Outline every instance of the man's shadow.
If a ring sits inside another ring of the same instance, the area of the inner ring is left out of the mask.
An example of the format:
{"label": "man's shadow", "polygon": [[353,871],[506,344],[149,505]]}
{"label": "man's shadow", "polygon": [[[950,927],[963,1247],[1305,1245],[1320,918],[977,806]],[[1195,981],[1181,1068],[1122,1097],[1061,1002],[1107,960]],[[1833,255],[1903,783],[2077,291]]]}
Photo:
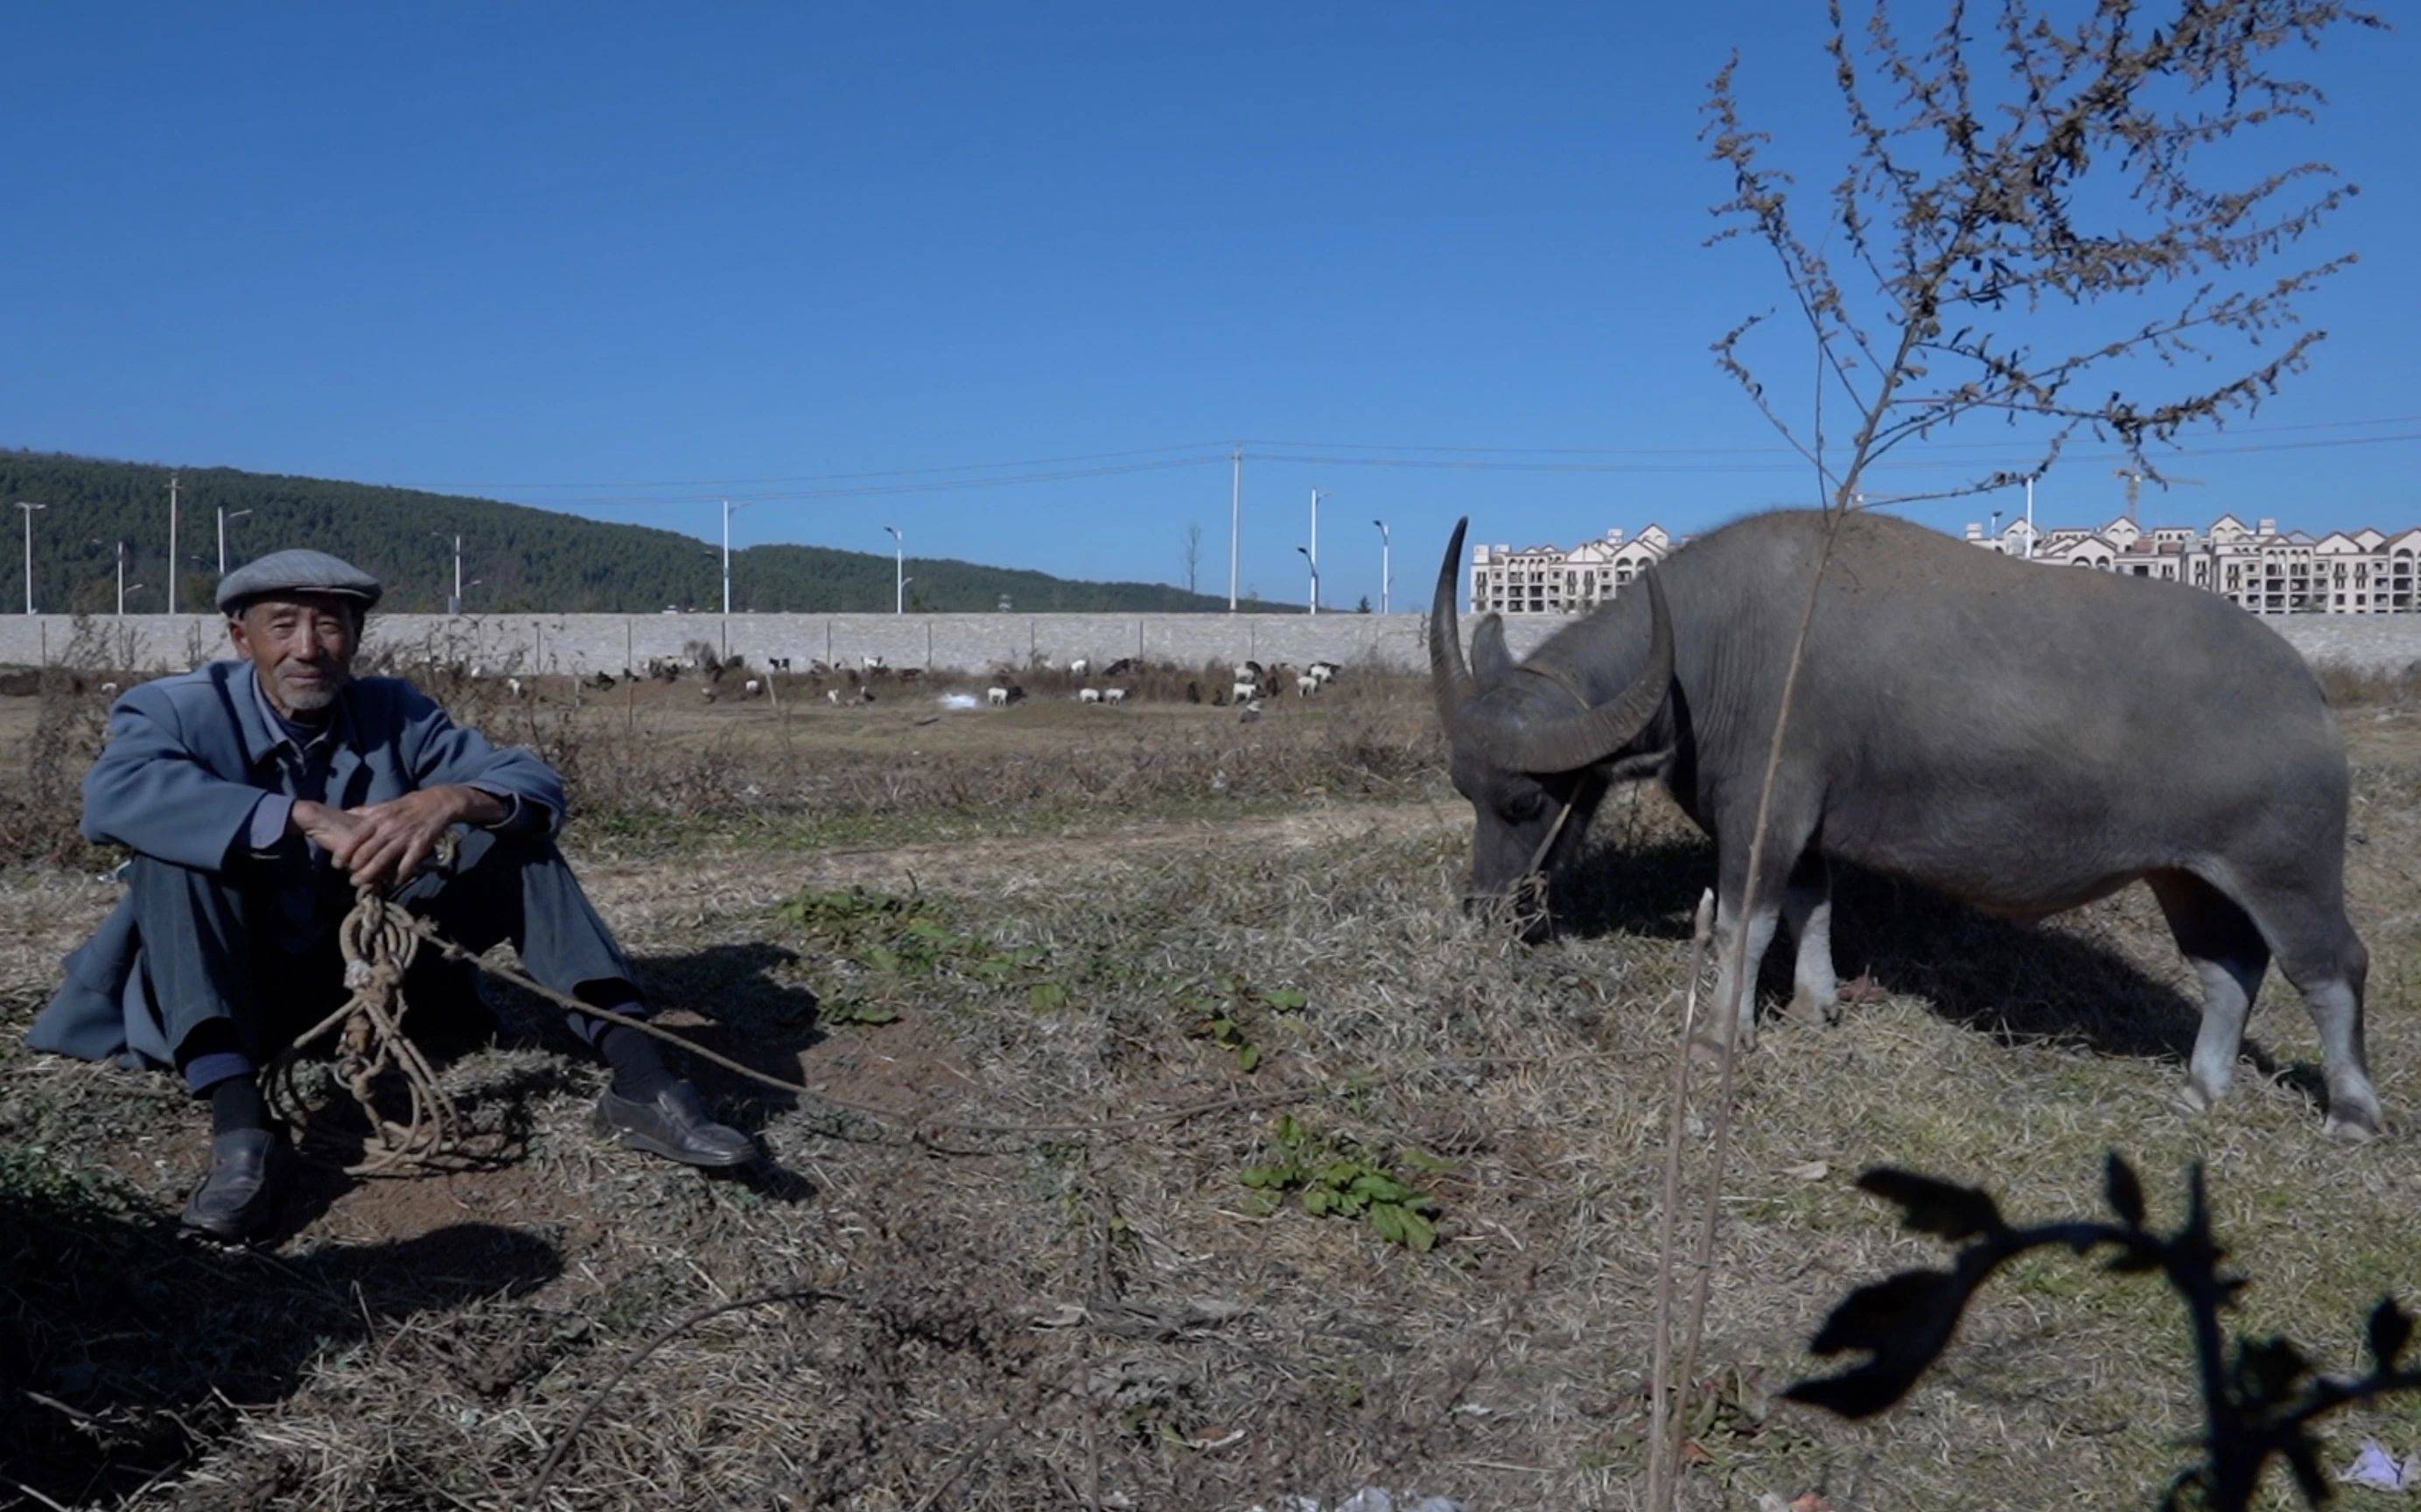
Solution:
{"label": "man's shadow", "polygon": [[[780,979],[782,972],[801,959],[796,951],[763,942],[715,944],[686,952],[632,958],[641,987],[672,1033],[762,1076],[791,1083],[802,1081],[801,1057],[826,1037],[819,1025],[820,1000],[810,988]],[[781,1114],[800,1107],[799,1097],[665,1043],[664,1057],[674,1073],[693,1081],[713,1115],[757,1138],[761,1159],[752,1165],[710,1174],[710,1178],[736,1180],[779,1201],[801,1201],[815,1190],[803,1177],[780,1165],[765,1138],[765,1130]],[[484,995],[496,1005],[505,1042],[542,1045],[572,1062],[587,1062],[591,1052],[569,1033],[558,1007],[492,979],[483,985]]]}
{"label": "man's shadow", "polygon": [[[478,1147],[455,1162],[470,1173],[519,1162],[544,1101],[570,1092],[588,1092],[595,1054],[566,1028],[561,1008],[500,979],[448,967],[406,984],[414,1037],[442,1076],[455,1062],[490,1047],[542,1050],[550,1058],[481,1085],[460,1103]],[[817,1023],[819,1001],[811,989],[780,981],[776,972],[800,959],[781,946],[749,942],[632,960],[644,991],[680,1037],[764,1075],[797,1083],[801,1056],[824,1037]],[[363,1182],[346,1170],[373,1147],[367,1122],[343,1090],[330,1086],[313,1105],[310,1132],[273,1235],[288,1237],[316,1221]],[[814,1190],[802,1177],[781,1166],[764,1142],[764,1130],[780,1113],[798,1107],[798,1098],[666,1045],[664,1056],[673,1072],[695,1082],[714,1115],[758,1137],[761,1160],[709,1177],[739,1181],[780,1201],[804,1200]],[[403,1114],[400,1089],[391,1083],[380,1088],[383,1110],[392,1118]]]}
{"label": "man's shadow", "polygon": [[[2071,931],[2023,924],[1987,914],[1917,885],[1838,863],[1833,869],[1835,964],[1845,985],[1865,978],[1886,991],[1921,998],[1942,1019],[2008,1042],[2047,1039],[2074,1043],[2109,1056],[2185,1058],[2199,1024],[2200,1005],[2118,952]],[[1713,843],[1701,837],[1659,834],[1626,848],[1610,844],[1595,848],[1556,884],[1552,902],[1558,930],[1583,939],[1622,933],[1686,942],[1696,900],[1717,875]],[[1790,995],[1791,948],[1779,943],[1763,963],[1758,990],[1766,1015],[1776,1013]],[[2316,1091],[2319,1083],[2296,1067],[2288,1078]],[[2275,1069],[2257,1049],[2247,1052],[2266,1074]]]}
{"label": "man's shadow", "polygon": [[116,1501],[197,1462],[240,1424],[242,1411],[285,1399],[324,1351],[355,1344],[412,1317],[452,1310],[476,1299],[527,1292],[560,1273],[560,1255],[535,1235],[485,1224],[457,1224],[398,1242],[327,1247],[276,1259],[180,1240],[169,1217],[127,1213],[98,1195],[66,1187],[12,1192],[8,1224],[0,1228],[0,1387],[11,1399],[0,1413],[0,1474],[58,1505]]}

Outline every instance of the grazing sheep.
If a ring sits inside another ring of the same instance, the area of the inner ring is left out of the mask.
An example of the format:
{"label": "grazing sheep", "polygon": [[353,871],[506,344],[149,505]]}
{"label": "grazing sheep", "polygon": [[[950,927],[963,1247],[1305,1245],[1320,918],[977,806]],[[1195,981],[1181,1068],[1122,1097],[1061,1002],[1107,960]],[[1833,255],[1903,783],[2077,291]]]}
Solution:
{"label": "grazing sheep", "polygon": [[1089,659],[1080,658],[1070,662],[1069,670],[1071,676],[1080,677],[1086,676],[1089,668]]}
{"label": "grazing sheep", "polygon": [[1101,701],[1107,704],[1122,704],[1126,697],[1128,690],[1121,688],[1111,688],[1102,691]]}
{"label": "grazing sheep", "polygon": [[753,698],[760,696],[763,691],[763,684],[758,678],[751,678],[745,680],[743,691],[746,696]]}
{"label": "grazing sheep", "polygon": [[1079,703],[1087,704],[1096,704],[1101,701],[1102,694],[1101,691],[1093,688],[1086,688],[1079,691],[1077,695]]}
{"label": "grazing sheep", "polygon": [[1298,676],[1295,681],[1295,690],[1299,697],[1309,697],[1320,693],[1323,684],[1321,678],[1307,673]]}
{"label": "grazing sheep", "polygon": [[829,704],[838,706],[842,701],[842,693],[837,687],[826,690],[825,696]]}
{"label": "grazing sheep", "polygon": [[879,656],[861,656],[862,669],[869,673],[883,670],[885,666],[884,659]]}
{"label": "grazing sheep", "polygon": [[1006,707],[1009,702],[1010,690],[1004,686],[992,686],[987,689],[987,700],[992,707]]}
{"label": "grazing sheep", "polygon": [[1258,698],[1259,693],[1258,685],[1253,680],[1246,679],[1237,681],[1232,687],[1230,695],[1233,701],[1240,704],[1250,702]]}

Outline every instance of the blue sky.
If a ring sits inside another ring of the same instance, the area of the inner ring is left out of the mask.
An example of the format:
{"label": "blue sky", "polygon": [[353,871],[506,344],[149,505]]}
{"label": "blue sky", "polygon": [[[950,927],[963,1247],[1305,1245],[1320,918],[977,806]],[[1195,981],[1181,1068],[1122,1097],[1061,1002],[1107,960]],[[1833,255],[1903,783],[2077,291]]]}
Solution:
{"label": "blue sky", "polygon": [[[0,195],[12,219],[0,293],[0,444],[461,490],[713,535],[720,494],[749,500],[734,537],[887,551],[889,522],[919,551],[1091,576],[1175,580],[1185,525],[1203,525],[1202,589],[1225,591],[1230,441],[1245,440],[1243,582],[1267,597],[1300,595],[1309,489],[1323,487],[1324,600],[1346,605],[1378,583],[1376,515],[1395,528],[1398,604],[1415,600],[1457,513],[1485,540],[1570,540],[1653,519],[1685,532],[1811,490],[1706,352],[1722,330],[1781,295],[1768,261],[1700,244],[1726,182],[1695,138],[1705,81],[1737,44],[1751,110],[1789,141],[1821,145],[1831,123],[1814,0],[1706,0],[1691,7],[16,6],[0,17],[11,86]],[[2304,524],[2421,522],[2412,475],[2421,434],[2421,316],[2405,282],[2416,219],[2411,34],[2360,38],[2312,66],[2335,97],[2328,119],[2280,150],[2331,159],[2366,191],[2314,246],[2365,253],[2310,308],[2332,335],[2310,371],[2252,422],[2177,470],[2201,479],[2145,511],[2200,520],[2226,508]],[[2121,504],[2108,460],[2083,460],[2045,480],[2043,518],[2106,520]],[[1529,463],[1526,469],[1367,466],[1371,459]],[[1951,527],[1992,507],[1964,502],[1910,510]],[[833,494],[980,478],[980,489]]]}

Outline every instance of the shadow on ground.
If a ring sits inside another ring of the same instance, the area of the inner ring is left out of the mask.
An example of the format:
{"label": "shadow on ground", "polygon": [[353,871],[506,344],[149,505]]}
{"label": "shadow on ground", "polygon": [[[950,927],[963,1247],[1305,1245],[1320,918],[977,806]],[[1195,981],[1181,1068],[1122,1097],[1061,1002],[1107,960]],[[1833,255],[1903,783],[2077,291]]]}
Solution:
{"label": "shadow on ground", "polygon": [[[1942,1018],[2007,1041],[2055,1038],[2112,1055],[2185,1057],[2199,1021],[2199,1004],[2146,974],[2123,954],[2074,932],[1995,918],[1919,886],[1856,867],[1835,866],[1835,960],[1844,984],[1865,977],[1885,991],[1921,998]],[[1627,848],[1601,845],[1556,888],[1554,910],[1561,931],[1585,938],[1629,934],[1675,941],[1688,939],[1695,900],[1716,876],[1714,847],[1705,839],[1658,836]],[[1764,1013],[1775,1013],[1790,992],[1790,951],[1783,946],[1768,956],[1759,983]]]}
{"label": "shadow on ground", "polygon": [[133,1211],[95,1192],[24,1168],[0,1174],[9,1222],[0,1233],[0,1388],[11,1398],[0,1411],[0,1476],[61,1506],[114,1502],[193,1464],[250,1409],[279,1401],[294,1392],[314,1360],[420,1315],[450,1311],[479,1298],[520,1293],[552,1281],[562,1266],[553,1246],[528,1234],[483,1224],[458,1224],[397,1243],[324,1247],[281,1258],[203,1247],[177,1238],[172,1216]]}

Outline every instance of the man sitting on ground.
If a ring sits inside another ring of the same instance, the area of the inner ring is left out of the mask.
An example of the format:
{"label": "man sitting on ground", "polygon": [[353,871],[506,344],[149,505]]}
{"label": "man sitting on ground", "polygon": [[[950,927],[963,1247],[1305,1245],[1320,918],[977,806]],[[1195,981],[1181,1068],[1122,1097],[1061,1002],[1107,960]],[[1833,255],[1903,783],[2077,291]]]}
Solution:
{"label": "man sitting on ground", "polygon": [[[259,1092],[258,1070],[287,1043],[346,998],[336,926],[352,906],[355,882],[376,883],[474,953],[509,939],[534,979],[586,1004],[632,1017],[646,1013],[629,964],[552,841],[567,808],[561,778],[527,749],[495,747],[402,679],[351,677],[365,618],[382,592],[374,578],[325,553],[285,550],[228,573],[216,592],[237,658],[131,688],[110,711],[107,745],[85,782],[84,834],[133,850],[130,890],[98,933],[68,959],[65,984],[28,1036],[35,1049],[173,1068],[212,1111],[211,1167],[183,1211],[186,1226],[226,1240],[255,1233],[272,1211],[283,1146]],[[646,1033],[571,1012],[567,1021],[614,1069],[592,1120],[601,1136],[688,1165],[730,1166],[753,1158],[747,1136],[709,1120],[692,1085],[671,1076]],[[461,831],[457,859],[445,874],[422,869],[449,828]],[[434,953],[426,951],[406,993],[441,974]]]}

